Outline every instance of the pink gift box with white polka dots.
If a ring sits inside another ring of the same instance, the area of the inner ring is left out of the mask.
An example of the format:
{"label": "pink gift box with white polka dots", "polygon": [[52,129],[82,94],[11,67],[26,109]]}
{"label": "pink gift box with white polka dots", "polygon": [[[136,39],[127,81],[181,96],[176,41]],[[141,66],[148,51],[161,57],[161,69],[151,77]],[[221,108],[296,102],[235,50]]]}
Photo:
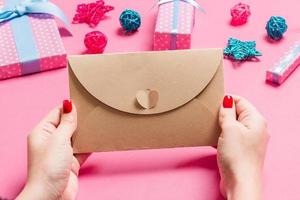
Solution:
{"label": "pink gift box with white polka dots", "polygon": [[185,49],[189,49],[191,46],[191,35],[193,27],[194,20],[195,10],[194,6],[184,1],[175,1],[177,0],[162,4],[159,7],[154,36],[154,40],[153,49],[156,50],[166,50]]}
{"label": "pink gift box with white polka dots", "polygon": [[[18,52],[16,43],[11,24],[11,21],[0,23],[0,79],[6,79],[48,70],[64,67],[66,66],[67,60],[66,52],[61,39],[55,20],[51,15],[45,14],[33,14],[28,16],[30,26],[27,28],[32,30],[34,44],[37,55],[34,59],[27,61],[27,64],[24,64],[24,62],[20,61],[20,56]],[[0,0],[0,10],[4,5],[4,1]],[[31,63],[37,63],[36,66],[29,64]],[[28,40],[24,36],[24,41]]]}

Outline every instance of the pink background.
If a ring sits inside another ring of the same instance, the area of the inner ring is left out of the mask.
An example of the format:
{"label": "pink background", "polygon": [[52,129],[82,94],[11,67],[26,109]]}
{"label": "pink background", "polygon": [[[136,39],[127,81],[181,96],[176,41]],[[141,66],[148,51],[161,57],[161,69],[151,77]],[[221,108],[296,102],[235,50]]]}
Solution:
{"label": "pink background", "polygon": [[[300,179],[300,147],[299,143],[300,135],[299,127],[300,117],[300,73],[298,68],[281,87],[275,87],[265,83],[265,72],[294,42],[300,38],[299,7],[299,0],[268,0],[244,1],[251,5],[252,15],[246,25],[238,27],[230,26],[230,8],[239,1],[229,0],[225,1],[213,0],[199,1],[206,10],[206,14],[197,13],[195,27],[192,36],[192,48],[219,47],[225,47],[228,37],[236,37],[240,39],[257,41],[257,48],[264,53],[259,62],[247,62],[235,64],[227,60],[224,61],[226,88],[227,92],[241,95],[249,99],[264,115],[268,119],[271,138],[265,165],[264,188],[264,199],[274,200],[279,199],[298,200],[300,197],[298,180]],[[78,199],[142,199],[146,200],[169,199],[177,200],[222,199],[219,193],[219,177],[216,162],[215,150],[211,148],[187,148],[181,149],[138,151],[105,153],[94,153],[82,169],[80,177],[80,187]],[[67,69],[60,69],[52,71],[0,82],[0,196],[11,198],[15,197],[21,189],[26,178],[26,136],[39,120],[53,107],[68,97]],[[107,2],[117,7],[95,28],[107,34],[109,39],[106,52],[142,51],[151,50],[156,10],[149,10],[157,0],[138,1],[128,0],[111,0]],[[119,30],[118,16],[124,8],[130,8],[138,10],[144,19],[141,29],[136,33],[130,36],[123,36]],[[283,15],[287,20],[289,28],[284,39],[276,43],[269,42],[266,38],[265,23],[271,15]],[[79,54],[85,51],[82,40],[85,34],[92,30],[86,24],[81,25],[72,25],[73,37],[68,36],[67,32],[61,28],[64,43],[69,54]],[[55,1],[65,11],[70,20],[73,16],[76,5],[79,1],[61,1]]]}

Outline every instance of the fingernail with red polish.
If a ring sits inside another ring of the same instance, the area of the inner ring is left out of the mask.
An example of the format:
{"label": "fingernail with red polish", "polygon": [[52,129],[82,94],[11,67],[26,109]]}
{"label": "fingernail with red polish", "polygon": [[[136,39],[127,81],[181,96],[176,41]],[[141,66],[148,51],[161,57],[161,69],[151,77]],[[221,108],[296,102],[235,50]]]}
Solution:
{"label": "fingernail with red polish", "polygon": [[63,103],[63,113],[65,113],[66,114],[71,112],[72,110],[72,104],[71,100],[64,100]]}
{"label": "fingernail with red polish", "polygon": [[226,95],[223,100],[223,107],[226,108],[232,108],[233,106],[233,100],[232,96],[228,95]]}

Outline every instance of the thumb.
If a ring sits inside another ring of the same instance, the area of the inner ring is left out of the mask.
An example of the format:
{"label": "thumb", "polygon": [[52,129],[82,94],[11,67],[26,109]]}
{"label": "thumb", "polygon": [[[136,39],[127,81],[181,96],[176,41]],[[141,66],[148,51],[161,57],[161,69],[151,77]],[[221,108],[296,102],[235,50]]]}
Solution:
{"label": "thumb", "polygon": [[222,128],[224,125],[225,124],[230,123],[236,121],[236,109],[234,101],[232,96],[228,95],[225,95],[223,99],[223,102],[219,112],[219,124]]}
{"label": "thumb", "polygon": [[59,134],[64,135],[68,138],[71,138],[73,134],[77,127],[77,116],[76,107],[72,104],[71,100],[64,100],[63,103],[63,107],[62,109],[60,122],[57,128],[56,132]]}

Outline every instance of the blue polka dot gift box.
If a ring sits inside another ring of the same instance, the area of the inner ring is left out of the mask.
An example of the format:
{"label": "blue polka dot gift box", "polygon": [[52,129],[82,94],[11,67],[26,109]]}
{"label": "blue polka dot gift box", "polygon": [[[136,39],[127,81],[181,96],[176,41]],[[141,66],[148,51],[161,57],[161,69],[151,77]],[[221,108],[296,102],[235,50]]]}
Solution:
{"label": "blue polka dot gift box", "polygon": [[160,0],[158,4],[158,13],[156,22],[155,29],[153,44],[153,49],[157,51],[162,50],[190,49],[191,45],[191,36],[194,24],[195,16],[195,10],[203,11],[199,4],[194,0],[188,0],[184,1],[180,0]]}
{"label": "blue polka dot gift box", "polygon": [[64,67],[66,66],[67,60],[66,52],[61,39],[54,17],[57,17],[61,20],[68,26],[68,20],[60,9],[54,4],[46,0],[0,0],[0,80],[11,78],[53,69]]}

